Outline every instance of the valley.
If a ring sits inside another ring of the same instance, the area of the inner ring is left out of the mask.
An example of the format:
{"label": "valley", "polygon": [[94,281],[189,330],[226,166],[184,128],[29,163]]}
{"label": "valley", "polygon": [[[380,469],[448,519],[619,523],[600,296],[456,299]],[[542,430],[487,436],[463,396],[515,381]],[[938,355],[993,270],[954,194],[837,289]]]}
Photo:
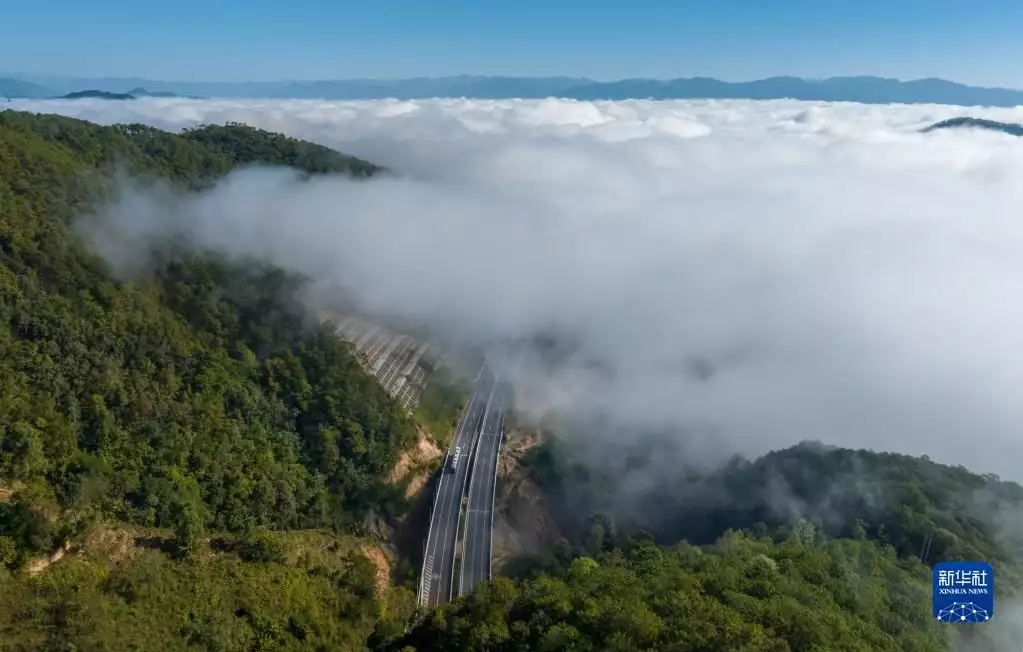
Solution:
{"label": "valley", "polygon": [[[638,423],[609,444],[593,421],[573,420],[553,407],[540,415],[514,368],[516,355],[543,347],[456,351],[340,306],[307,305],[309,278],[261,258],[238,256],[173,236],[147,243],[145,263],[125,271],[86,225],[123,193],[119,175],[162,185],[170,197],[210,197],[239,166],[296,167],[300,192],[327,177],[357,198],[384,167],[310,142],[234,123],[170,132],[143,125],[104,125],[55,115],[2,111],[0,115],[0,643],[0,650],[137,649],[143,640],[154,649],[507,650],[961,650],[1002,652],[1019,634],[1017,610],[1022,547],[1023,489],[1016,482],[919,457],[807,440],[711,467],[684,458],[680,432],[654,438]],[[997,566],[999,613],[986,629],[951,629],[933,621],[929,609],[930,566],[950,559],[983,559]],[[547,335],[552,362],[546,380],[569,367],[573,349]],[[566,395],[586,380],[614,378],[622,369],[607,363],[591,376],[561,376]],[[443,457],[457,447],[465,454],[454,473],[442,473]],[[692,382],[713,383],[723,372],[716,369]],[[195,205],[162,198],[182,212]],[[149,214],[130,203],[132,221]]]}

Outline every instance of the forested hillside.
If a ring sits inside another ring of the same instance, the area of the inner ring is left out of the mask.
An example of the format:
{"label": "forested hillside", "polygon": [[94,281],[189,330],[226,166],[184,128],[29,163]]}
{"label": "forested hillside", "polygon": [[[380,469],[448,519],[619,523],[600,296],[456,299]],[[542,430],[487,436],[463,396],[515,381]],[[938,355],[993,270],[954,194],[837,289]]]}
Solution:
{"label": "forested hillside", "polygon": [[[733,639],[721,638],[731,630],[735,636],[747,636],[748,650],[1013,650],[1021,628],[1015,624],[1023,552],[1023,486],[922,458],[804,443],[750,461],[737,457],[713,473],[681,468],[629,504],[644,504],[643,511],[608,513],[599,507],[624,503],[613,500],[616,476],[584,466],[568,447],[551,438],[525,461],[533,479],[546,490],[557,514],[575,525],[573,541],[541,559],[520,560],[515,573],[525,578],[499,597],[482,596],[456,613],[437,614],[410,639],[419,649],[479,649],[480,636],[502,641],[495,649],[517,650],[517,637],[500,639],[506,628],[525,627],[514,622],[545,619],[579,642],[574,650],[605,649],[601,643],[614,633],[605,628],[608,622],[550,615],[547,605],[560,604],[548,595],[553,577],[568,584],[555,584],[579,604],[598,604],[601,594],[632,587],[615,600],[629,600],[653,612],[644,614],[653,630],[626,632],[618,649],[735,649]],[[929,621],[931,564],[946,560],[981,560],[993,563],[999,578],[995,588],[1003,611],[989,626],[937,629]],[[657,540],[658,558],[672,560],[664,575],[639,573],[628,553],[624,562],[613,556],[613,572],[602,562],[598,573],[608,573],[602,590],[575,583],[570,571],[578,555],[600,556],[615,548],[645,550]],[[665,596],[682,595],[686,605],[712,598],[721,604],[702,612],[709,630],[700,637],[663,610]],[[765,593],[742,571],[754,552],[772,559],[778,593]],[[782,598],[791,608],[788,629],[770,618]],[[494,624],[485,635],[466,614],[486,612]],[[675,542],[702,546],[707,554],[677,556]],[[657,455],[656,445],[630,460],[642,473],[642,458]],[[754,636],[744,629],[751,622],[767,628]],[[682,582],[673,564],[681,563],[688,578]],[[722,574],[728,577],[729,591],[721,592]],[[868,596],[873,607],[857,601]],[[588,590],[596,603],[585,603]]]}
{"label": "forested hillside", "polygon": [[811,535],[794,536],[779,544],[731,533],[709,551],[684,544],[662,548],[647,540],[608,541],[590,551],[591,556],[564,557],[546,564],[545,572],[517,582],[503,579],[463,601],[442,608],[396,645],[394,649],[473,651],[575,650],[581,652],[640,650],[658,652],[701,650],[796,651],[825,650],[862,651],[925,651],[950,649],[942,624],[931,622],[926,568],[897,558],[893,551],[880,549],[868,541],[831,541],[819,545]]}
{"label": "forested hillside", "polygon": [[[893,546],[902,556],[915,556],[930,564],[945,560],[985,559],[994,562],[1016,563],[1023,553],[1023,488],[1020,484],[911,456],[834,447],[806,441],[794,447],[770,453],[751,462],[738,456],[721,468],[708,473],[680,467],[679,472],[641,495],[634,501],[652,508],[615,515],[619,527],[625,530],[647,529],[660,541],[673,542],[683,538],[698,544],[710,544],[728,529],[747,529],[762,535],[784,529],[802,517],[811,521],[828,537],[867,537]],[[571,449],[552,439],[533,451],[527,465],[533,478],[549,493],[555,503],[581,514],[579,531],[586,529],[585,518],[610,502],[616,475],[588,468],[572,457]],[[630,461],[642,472],[643,454]],[[656,448],[645,452],[646,458],[657,455]]]}
{"label": "forested hillside", "polygon": [[[360,536],[373,516],[404,513],[405,494],[385,479],[414,436],[414,427],[334,336],[312,322],[296,299],[304,281],[272,266],[171,249],[158,252],[145,276],[118,280],[70,227],[73,219],[111,197],[119,175],[165,180],[185,192],[204,189],[237,166],[257,163],[294,166],[306,173],[372,177],[380,168],[319,146],[235,124],[168,133],[142,125],[99,126],[73,119],[0,111],[0,650],[594,650],[791,650],[992,650],[1007,616],[1020,573],[1023,487],[925,459],[805,444],[707,473],[681,469],[639,498],[643,512],[600,514],[619,490],[620,477],[583,466],[555,442],[537,448],[524,465],[552,500],[587,523],[546,554],[511,565],[510,576],[417,620],[412,590],[391,586],[378,565],[384,554]],[[989,560],[997,567],[1000,612],[989,626],[958,630],[930,621],[929,564],[944,559]],[[424,419],[448,428],[459,398],[440,384],[424,397]],[[651,446],[626,460],[638,473],[657,449]],[[982,633],[954,639],[952,631]]]}
{"label": "forested hillside", "polygon": [[1019,484],[910,456],[828,447],[813,442],[771,453],[751,462],[737,459],[723,469],[701,477],[693,477],[670,492],[673,499],[660,533],[670,541],[683,535],[695,542],[713,541],[724,529],[754,528],[771,532],[802,516],[813,521],[821,532],[830,537],[864,536],[887,543],[903,556],[918,557],[930,565],[945,560],[985,560],[1003,566],[1016,564],[1023,549],[1023,488]]}
{"label": "forested hillside", "polygon": [[[335,337],[309,322],[294,298],[301,280],[261,264],[231,262],[203,253],[165,256],[151,275],[130,283],[116,280],[68,226],[70,220],[110,194],[115,173],[165,179],[183,188],[203,188],[242,162],[294,166],[309,173],[373,174],[380,168],[315,145],[237,125],[198,128],[176,135],[140,125],[104,127],[64,117],[0,111],[0,558],[13,575],[0,573],[0,649],[37,649],[66,640],[80,649],[99,649],[74,615],[107,613],[91,628],[104,630],[103,618],[132,617],[115,605],[142,599],[135,611],[179,602],[183,627],[191,604],[187,564],[224,565],[225,583],[247,574],[253,584],[281,580],[293,588],[269,609],[254,596],[244,613],[264,612],[271,621],[242,627],[201,619],[189,626],[224,649],[244,649],[261,628],[287,633],[289,618],[312,619],[304,628],[336,630],[346,616],[321,600],[347,590],[366,614],[343,639],[319,638],[333,650],[369,633],[376,617],[371,575],[323,566],[321,575],[284,569],[286,554],[247,562],[231,545],[264,530],[318,529],[358,533],[366,516],[403,511],[403,494],[384,479],[413,435],[413,426]],[[161,561],[149,551],[119,571],[149,585],[125,598],[107,567],[86,556],[27,580],[29,562],[87,538],[102,524],[112,522],[151,541],[164,557],[194,561]],[[215,555],[205,539],[208,532],[228,537]],[[97,603],[68,610],[72,593],[79,602],[92,595]],[[222,600],[226,586],[212,587],[211,599]]]}

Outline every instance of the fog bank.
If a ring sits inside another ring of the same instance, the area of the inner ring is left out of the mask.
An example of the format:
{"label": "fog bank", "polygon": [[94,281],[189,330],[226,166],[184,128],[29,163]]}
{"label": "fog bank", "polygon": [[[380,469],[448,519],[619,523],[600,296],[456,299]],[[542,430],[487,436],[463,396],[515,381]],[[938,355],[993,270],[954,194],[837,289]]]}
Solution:
{"label": "fog bank", "polygon": [[[966,130],[919,134],[920,126],[967,112],[963,108],[737,101],[707,102],[438,101],[372,102],[139,100],[131,102],[17,102],[20,108],[64,113],[102,122],[140,121],[167,128],[237,120],[326,144],[393,168],[400,176],[361,183],[331,177],[300,184],[287,170],[249,169],[234,174],[210,192],[187,198],[136,189],[85,228],[101,251],[116,262],[155,235],[176,231],[230,254],[261,256],[321,281],[349,287],[364,304],[471,340],[552,330],[572,337],[579,357],[544,376],[548,402],[573,414],[604,416],[606,426],[577,435],[600,458],[599,438],[656,429],[689,440],[689,455],[757,454],[804,440],[917,454],[1018,480],[1023,422],[1016,395],[1023,384],[1023,300],[1023,232],[1017,212],[1023,198],[1023,141],[1001,134]],[[982,117],[1023,121],[1023,110],[985,110]]]}

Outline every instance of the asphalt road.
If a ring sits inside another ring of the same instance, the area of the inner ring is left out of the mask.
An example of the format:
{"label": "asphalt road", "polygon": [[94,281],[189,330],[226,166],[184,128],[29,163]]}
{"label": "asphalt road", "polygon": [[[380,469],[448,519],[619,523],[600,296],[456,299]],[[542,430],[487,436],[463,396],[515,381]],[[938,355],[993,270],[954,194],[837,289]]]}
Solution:
{"label": "asphalt road", "polygon": [[492,546],[492,535],[495,504],[496,472],[503,432],[506,411],[509,407],[511,392],[510,384],[501,380],[497,380],[490,404],[486,411],[473,459],[462,541],[462,551],[458,595],[469,594],[477,583],[491,580]]}
{"label": "asphalt road", "polygon": [[472,461],[470,454],[482,427],[488,400],[493,396],[494,376],[485,365],[476,380],[457,428],[449,453],[461,447],[461,457],[456,473],[447,473],[442,470],[436,491],[421,576],[420,593],[420,604],[429,607],[437,606],[450,600],[454,588],[453,581],[454,561],[462,501]]}

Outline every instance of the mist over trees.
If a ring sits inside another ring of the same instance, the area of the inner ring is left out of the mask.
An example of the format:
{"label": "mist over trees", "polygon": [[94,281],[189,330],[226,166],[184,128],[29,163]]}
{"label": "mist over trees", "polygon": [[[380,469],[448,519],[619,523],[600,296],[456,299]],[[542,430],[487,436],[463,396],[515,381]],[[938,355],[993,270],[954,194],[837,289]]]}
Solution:
{"label": "mist over trees", "polygon": [[[100,126],[68,118],[0,111],[0,465],[0,551],[4,567],[15,572],[112,520],[135,532],[155,531],[172,558],[208,557],[205,539],[213,532],[244,540],[258,530],[320,529],[340,534],[360,532],[367,516],[399,514],[407,507],[401,490],[384,481],[401,452],[414,439],[413,425],[335,336],[311,322],[296,298],[303,280],[259,261],[228,260],[211,252],[165,252],[145,277],[118,281],[68,224],[117,190],[114,174],[164,180],[182,189],[204,187],[242,162],[297,166],[303,172],[371,175],[380,168],[321,147],[238,125],[193,129],[177,136],[141,125]],[[1,570],[3,649],[54,645],[59,641],[108,649],[101,633],[122,615],[98,616],[99,603],[142,600],[142,612],[166,601],[198,621],[198,635],[227,644],[219,625],[200,621],[219,615],[224,607],[190,606],[185,596],[197,587],[195,572],[148,551],[105,584],[90,579],[105,567],[74,561],[45,576],[48,588],[20,584]],[[337,592],[355,591],[357,608],[375,621],[373,573],[323,567],[325,581],[275,556],[250,569],[234,593],[249,594],[247,611],[272,620],[319,613]],[[253,588],[278,576],[298,584],[292,599],[276,615]],[[230,562],[196,561],[225,567],[206,580],[229,603]],[[256,635],[265,624],[241,627],[236,643]],[[69,599],[78,606],[56,620],[53,609],[69,609]],[[118,581],[137,586],[126,599]],[[142,590],[148,576],[157,584]]]}
{"label": "mist over trees", "polygon": [[[72,220],[104,205],[123,191],[122,179],[167,184],[177,192],[205,190],[240,165],[294,166],[301,178],[337,173],[371,182],[382,168],[317,145],[237,124],[201,127],[174,134],[140,124],[101,126],[68,118],[5,111],[0,120],[0,649],[127,649],[145,644],[164,649],[517,650],[1002,650],[1000,637],[1014,621],[1012,586],[1019,575],[1021,487],[919,458],[807,443],[715,469],[680,467],[676,475],[630,485],[654,460],[675,460],[655,439],[634,438],[615,466],[599,468],[553,439],[524,462],[529,474],[544,490],[570,535],[540,557],[520,559],[492,584],[430,614],[417,614],[409,587],[382,586],[365,554],[365,522],[408,510],[403,492],[385,478],[414,437],[414,424],[360,368],[344,345],[310,319],[299,299],[308,279],[259,260],[176,246],[159,249],[132,275],[119,275],[88,246]],[[960,640],[929,619],[929,563],[948,559],[983,559],[998,567],[1000,614],[980,638]],[[458,397],[438,384],[423,398],[426,421],[448,428]]]}
{"label": "mist over trees", "polygon": [[575,532],[585,532],[590,526],[587,514],[602,512],[613,515],[619,528],[629,531],[648,531],[661,541],[672,542],[684,538],[695,544],[711,544],[727,529],[775,532],[802,518],[814,522],[820,534],[830,537],[869,538],[891,545],[901,556],[916,556],[929,565],[944,560],[984,559],[994,562],[1015,562],[1023,550],[1023,487],[1016,483],[933,462],[927,458],[842,448],[808,441],[749,461],[737,455],[718,469],[687,468],[680,458],[677,473],[625,493],[621,488],[635,485],[631,478],[648,474],[651,461],[672,456],[670,443],[663,441],[634,449],[632,457],[597,468],[579,460],[560,440],[554,437],[532,451],[527,462],[531,477],[547,491],[565,524],[575,515]]}
{"label": "mist over trees", "polygon": [[[568,539],[544,554],[519,559],[507,569],[508,577],[432,614],[392,649],[439,650],[946,650],[1005,651],[1013,649],[1021,628],[1017,608],[1022,486],[909,456],[836,448],[808,442],[749,461],[738,458],[719,470],[702,473],[680,469],[678,483],[660,485],[626,503],[613,497],[629,480],[589,469],[553,440],[534,450],[525,464],[552,501],[559,523],[573,526]],[[999,613],[988,625],[959,628],[931,620],[930,565],[949,560],[986,560],[996,567]],[[644,473],[643,465],[634,460],[634,473]]]}

